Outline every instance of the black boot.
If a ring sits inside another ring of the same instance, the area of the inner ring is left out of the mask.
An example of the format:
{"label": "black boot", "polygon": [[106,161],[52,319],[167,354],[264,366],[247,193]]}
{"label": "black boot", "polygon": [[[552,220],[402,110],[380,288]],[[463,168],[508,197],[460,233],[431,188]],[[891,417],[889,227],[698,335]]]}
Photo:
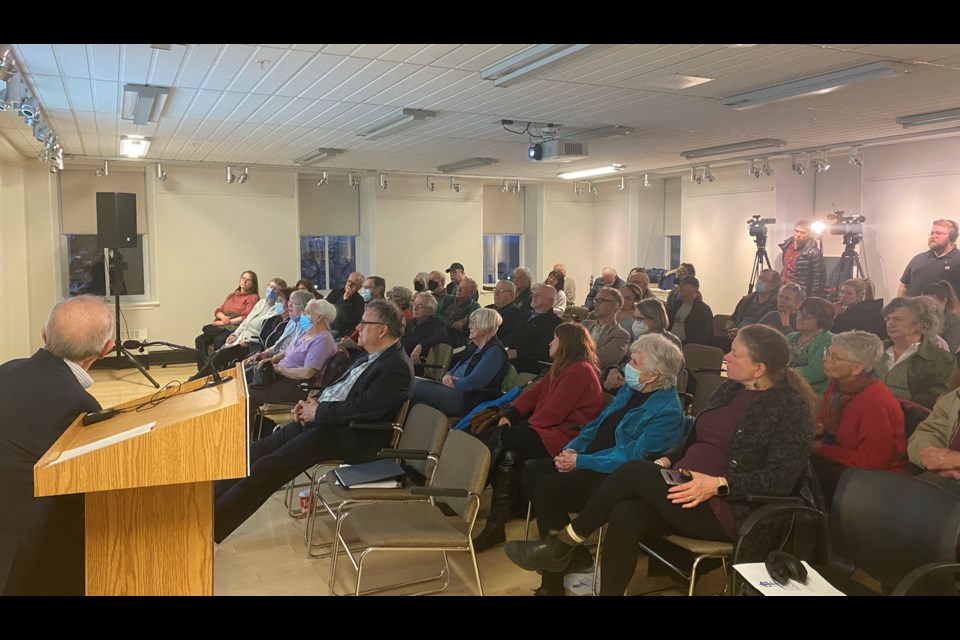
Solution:
{"label": "black boot", "polygon": [[522,568],[531,571],[562,572],[568,567],[576,546],[566,544],[554,533],[545,538],[535,541],[524,541],[514,540],[507,543],[504,550],[507,556],[513,563]]}
{"label": "black boot", "polygon": [[505,524],[510,514],[511,505],[519,489],[520,482],[521,460],[516,451],[508,450],[501,455],[493,474],[492,481],[493,490],[491,510],[483,530],[473,541],[475,552],[481,552],[505,542]]}

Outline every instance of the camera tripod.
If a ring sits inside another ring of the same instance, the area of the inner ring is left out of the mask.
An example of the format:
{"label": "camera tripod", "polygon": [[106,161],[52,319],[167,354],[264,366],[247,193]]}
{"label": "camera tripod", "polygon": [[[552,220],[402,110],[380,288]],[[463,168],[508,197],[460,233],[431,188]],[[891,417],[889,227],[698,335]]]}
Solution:
{"label": "camera tripod", "polygon": [[856,237],[849,238],[845,237],[844,242],[845,249],[841,255],[840,260],[831,277],[826,289],[830,301],[835,302],[839,300],[840,292],[843,282],[854,277],[864,278],[868,277],[860,262],[859,255],[855,248],[859,241]]}
{"label": "camera tripod", "polygon": [[771,264],[765,246],[766,238],[758,238],[756,240],[757,246],[748,287],[748,295],[752,294],[760,274],[765,269],[772,269]]}

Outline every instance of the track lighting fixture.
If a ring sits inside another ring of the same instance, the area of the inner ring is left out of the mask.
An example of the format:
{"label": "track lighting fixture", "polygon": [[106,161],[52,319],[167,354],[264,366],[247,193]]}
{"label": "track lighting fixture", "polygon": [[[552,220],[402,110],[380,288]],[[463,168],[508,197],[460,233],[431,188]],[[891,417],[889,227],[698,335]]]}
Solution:
{"label": "track lighting fixture", "polygon": [[618,191],[623,192],[625,189],[626,184],[625,177],[621,177],[619,181],[618,182]]}
{"label": "track lighting fixture", "polygon": [[705,165],[703,169],[703,179],[711,183],[715,181],[715,176],[711,173],[709,165]]}
{"label": "track lighting fixture", "polygon": [[98,169],[94,172],[97,178],[102,178],[106,176],[109,176],[109,161],[104,160],[102,168]]}
{"label": "track lighting fixture", "polygon": [[359,189],[360,181],[360,177],[354,177],[353,173],[348,173],[348,185],[355,190]]}
{"label": "track lighting fixture", "polygon": [[765,176],[772,176],[774,172],[772,168],[769,163],[769,158],[762,158],[762,164],[761,168],[762,172]]}
{"label": "track lighting fixture", "polygon": [[380,175],[379,173],[379,186],[381,190],[387,190],[388,186],[388,182],[386,178],[386,174],[381,173]]}
{"label": "track lighting fixture", "polygon": [[426,180],[427,182],[427,189],[432,192],[435,191],[436,187],[433,176],[427,176]]}
{"label": "track lighting fixture", "polygon": [[704,177],[702,173],[698,173],[698,169],[701,168],[696,166],[691,168],[691,174],[690,178],[692,182],[696,182],[698,184],[702,184]]}
{"label": "track lighting fixture", "polygon": [[508,193],[510,191],[510,187],[508,185],[507,179],[503,179],[501,185],[499,189],[499,193],[504,194],[504,193]]}
{"label": "track lighting fixture", "polygon": [[35,105],[35,99],[31,96],[27,96],[21,101],[18,114],[26,120],[31,120],[26,124],[32,125],[32,119],[37,115],[38,111]]}
{"label": "track lighting fixture", "polygon": [[450,187],[454,192],[459,193],[461,190],[461,184],[457,181],[455,177],[450,177]]}
{"label": "track lighting fixture", "polygon": [[831,165],[829,163],[828,159],[828,155],[826,151],[821,153],[821,157],[812,159],[810,162],[811,167],[817,172],[815,173],[820,173],[829,170]]}
{"label": "track lighting fixture", "polygon": [[229,165],[227,165],[226,170],[226,181],[228,184],[232,184],[235,182],[236,178],[232,171],[232,167]]}
{"label": "track lighting fixture", "polygon": [[162,169],[162,164],[157,162],[156,167],[156,176],[158,180],[162,182],[167,180],[167,176],[166,171]]}
{"label": "track lighting fixture", "polygon": [[857,167],[862,167],[863,163],[863,159],[859,152],[859,147],[852,147],[850,151],[851,154],[849,160],[849,164],[853,165]]}
{"label": "track lighting fixture", "polygon": [[244,167],[242,174],[238,176],[238,184],[244,184],[249,178],[249,167]]}
{"label": "track lighting fixture", "polygon": [[512,192],[515,193],[519,193],[521,189],[521,184],[519,179],[517,179],[516,185],[512,188]]}
{"label": "track lighting fixture", "polygon": [[574,195],[579,196],[583,195],[582,194],[582,190],[577,181],[573,181],[573,191]]}
{"label": "track lighting fixture", "polygon": [[587,183],[588,187],[588,191],[590,194],[595,196],[598,195],[598,191],[596,187],[594,186],[592,182]]}
{"label": "track lighting fixture", "polygon": [[798,174],[802,176],[804,173],[808,164],[808,158],[805,153],[802,158],[798,155],[792,156],[792,170]]}
{"label": "track lighting fixture", "polygon": [[321,172],[321,176],[317,183],[317,187],[322,187],[327,185],[328,183],[328,175],[326,171],[322,171],[324,172]]}
{"label": "track lighting fixture", "polygon": [[649,177],[649,174],[644,174],[644,182],[643,186],[646,188],[652,188],[652,184]]}
{"label": "track lighting fixture", "polygon": [[750,160],[750,165],[748,173],[758,179],[762,173],[762,168],[756,163],[759,162],[755,159]]}

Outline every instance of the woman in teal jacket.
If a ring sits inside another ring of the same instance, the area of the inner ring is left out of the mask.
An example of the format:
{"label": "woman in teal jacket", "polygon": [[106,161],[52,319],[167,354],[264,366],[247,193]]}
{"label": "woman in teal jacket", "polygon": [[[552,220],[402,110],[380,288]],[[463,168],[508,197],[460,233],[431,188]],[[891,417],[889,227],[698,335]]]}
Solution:
{"label": "woman in teal jacket", "polygon": [[806,379],[817,395],[821,397],[829,381],[823,370],[824,350],[830,346],[834,334],[830,332],[835,316],[835,309],[831,303],[819,297],[808,297],[801,304],[797,312],[796,323],[798,331],[787,335],[787,340],[790,350],[790,359],[789,366]]}
{"label": "woman in teal jacket", "polygon": [[[635,459],[651,459],[676,447],[682,440],[686,430],[686,422],[675,386],[677,373],[682,357],[680,350],[666,338],[657,334],[640,336],[631,348],[631,361],[624,368],[625,384],[608,407],[593,421],[582,427],[581,432],[555,458],[538,460],[528,463],[523,470],[523,486],[525,494],[532,499],[541,533],[560,529],[569,522],[568,513],[579,511],[606,477],[627,461]],[[563,573],[544,572],[539,594],[549,595],[563,592]],[[592,562],[589,552],[581,551],[582,557],[573,561],[566,571],[576,571]]]}

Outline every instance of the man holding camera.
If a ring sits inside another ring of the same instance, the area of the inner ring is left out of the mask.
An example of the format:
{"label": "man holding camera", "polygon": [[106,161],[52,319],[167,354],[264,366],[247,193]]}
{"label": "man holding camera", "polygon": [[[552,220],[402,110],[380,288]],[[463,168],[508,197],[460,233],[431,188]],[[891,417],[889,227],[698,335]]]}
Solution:
{"label": "man holding camera", "polygon": [[958,236],[958,226],[956,222],[948,219],[934,220],[927,244],[930,250],[916,255],[908,264],[901,278],[897,296],[920,296],[925,285],[947,279],[956,290],[960,291],[960,251],[956,247]]}
{"label": "man holding camera", "polygon": [[781,274],[781,284],[792,282],[803,288],[807,296],[821,296],[826,278],[825,267],[822,254],[816,241],[811,235],[811,221],[803,219],[796,223],[793,237],[779,245],[783,252],[783,268]]}

